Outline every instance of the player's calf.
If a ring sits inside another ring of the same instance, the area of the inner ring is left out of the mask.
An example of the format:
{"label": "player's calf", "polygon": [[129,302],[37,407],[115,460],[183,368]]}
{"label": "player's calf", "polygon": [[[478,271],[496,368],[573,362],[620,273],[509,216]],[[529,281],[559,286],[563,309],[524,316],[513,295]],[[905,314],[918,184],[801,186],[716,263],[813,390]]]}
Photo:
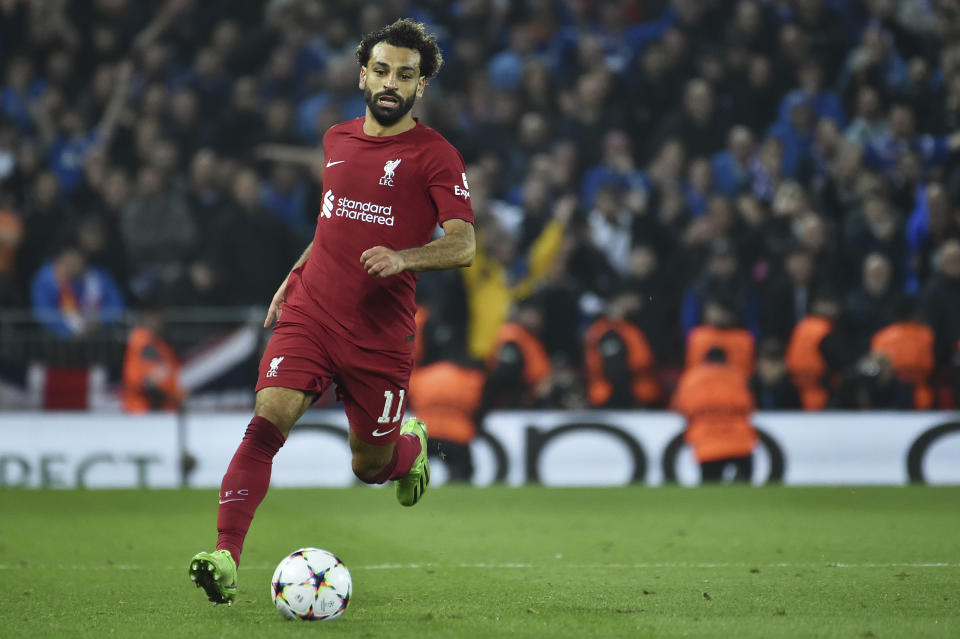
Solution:
{"label": "player's calf", "polygon": [[354,454],[352,461],[352,469],[356,477],[361,481],[368,484],[382,484],[390,478],[388,477],[384,479],[380,477],[384,474],[384,470],[390,466],[389,461],[386,468],[382,461],[358,454]]}
{"label": "player's calf", "polygon": [[365,444],[351,432],[351,446],[353,450],[353,471],[360,480],[372,484],[381,484],[391,480],[397,480],[397,497],[401,504],[408,506],[414,505],[418,501],[429,483],[429,464],[427,458],[427,434],[426,425],[420,420],[412,418],[405,421],[400,430],[400,435],[394,444],[388,462],[384,463],[385,453],[390,448]]}

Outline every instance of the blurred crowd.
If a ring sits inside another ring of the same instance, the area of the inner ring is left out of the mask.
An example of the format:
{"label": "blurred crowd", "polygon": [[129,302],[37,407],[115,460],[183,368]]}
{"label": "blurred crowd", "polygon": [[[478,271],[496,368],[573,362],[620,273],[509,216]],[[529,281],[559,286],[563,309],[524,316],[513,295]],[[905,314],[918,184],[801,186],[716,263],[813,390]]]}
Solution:
{"label": "blurred crowd", "polygon": [[355,49],[361,35],[403,15],[425,22],[439,37],[446,63],[414,113],[450,140],[464,155],[478,232],[478,258],[469,270],[421,275],[422,361],[485,362],[488,406],[666,406],[677,376],[718,346],[749,380],[760,408],[934,408],[954,405],[960,347],[960,4],[951,0],[418,0],[0,0],[0,308],[29,307],[49,332],[62,337],[89,335],[139,303],[169,307],[265,305],[313,232],[323,176],[319,140],[330,125],[363,114]]}

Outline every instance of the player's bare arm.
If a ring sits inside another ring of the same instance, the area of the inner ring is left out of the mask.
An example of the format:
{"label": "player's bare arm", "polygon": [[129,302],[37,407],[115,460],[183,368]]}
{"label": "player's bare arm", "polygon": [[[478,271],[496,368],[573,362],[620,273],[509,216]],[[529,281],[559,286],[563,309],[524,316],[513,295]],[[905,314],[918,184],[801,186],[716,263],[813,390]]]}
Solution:
{"label": "player's bare arm", "polygon": [[[264,327],[267,328],[272,324],[274,320],[279,320],[283,302],[285,298],[285,292],[290,273],[289,272],[279,287],[272,299],[264,322]],[[313,242],[311,241],[291,269],[291,272],[305,263],[309,256],[311,251]]]}
{"label": "player's bare arm", "polygon": [[444,236],[436,239],[423,246],[397,251],[381,246],[375,246],[363,252],[359,259],[369,275],[380,278],[388,277],[406,271],[416,271],[439,270],[469,266],[473,262],[475,251],[475,237],[474,228],[471,223],[458,219],[452,219],[443,223]]}

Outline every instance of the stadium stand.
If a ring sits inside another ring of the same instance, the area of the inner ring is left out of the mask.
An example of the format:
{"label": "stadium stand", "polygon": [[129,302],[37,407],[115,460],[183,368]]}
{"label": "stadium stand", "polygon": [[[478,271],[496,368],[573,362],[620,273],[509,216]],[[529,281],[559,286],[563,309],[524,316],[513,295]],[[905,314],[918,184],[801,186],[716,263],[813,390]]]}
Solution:
{"label": "stadium stand", "polygon": [[[552,361],[554,391],[542,401],[563,407],[589,406],[583,338],[614,297],[628,289],[640,299],[626,319],[643,331],[653,353],[656,384],[669,394],[684,366],[689,331],[702,324],[706,301],[722,297],[757,345],[773,339],[782,347],[760,349],[767,361],[785,351],[818,295],[837,299],[843,308],[818,347],[832,379],[808,379],[801,393],[807,406],[869,408],[877,392],[851,392],[879,374],[888,387],[901,369],[870,350],[875,333],[896,322],[894,307],[908,295],[920,311],[913,320],[934,330],[933,364],[926,380],[913,368],[900,383],[924,388],[923,407],[949,408],[960,404],[956,354],[960,331],[960,8],[944,0],[529,0],[525,2],[406,0],[372,3],[342,0],[5,0],[0,5],[0,374],[6,396],[29,404],[32,369],[97,370],[117,382],[132,315],[96,323],[96,290],[86,310],[64,307],[90,279],[59,280],[49,264],[65,246],[78,247],[91,271],[112,282],[129,310],[148,298],[168,306],[169,342],[181,357],[207,353],[192,391],[250,392],[256,340],[243,332],[311,236],[323,183],[319,140],[328,125],[363,114],[354,49],[361,34],[402,15],[422,20],[439,33],[447,64],[414,112],[463,152],[486,272],[422,274],[420,292],[431,320],[478,359],[486,359],[511,305],[529,298],[547,319],[539,336]],[[69,311],[81,330],[45,330],[29,309],[32,282],[45,282],[45,304]]]}

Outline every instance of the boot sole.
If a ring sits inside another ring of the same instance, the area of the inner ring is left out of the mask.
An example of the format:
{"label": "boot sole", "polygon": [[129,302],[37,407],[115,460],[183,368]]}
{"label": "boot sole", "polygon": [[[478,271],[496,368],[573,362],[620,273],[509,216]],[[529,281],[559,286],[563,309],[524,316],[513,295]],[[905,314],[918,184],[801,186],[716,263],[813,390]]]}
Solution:
{"label": "boot sole", "polygon": [[223,604],[232,605],[233,597],[228,597],[221,592],[217,579],[218,578],[216,567],[211,561],[201,559],[192,561],[189,572],[190,577],[197,587],[203,589],[209,600],[215,604]]}

